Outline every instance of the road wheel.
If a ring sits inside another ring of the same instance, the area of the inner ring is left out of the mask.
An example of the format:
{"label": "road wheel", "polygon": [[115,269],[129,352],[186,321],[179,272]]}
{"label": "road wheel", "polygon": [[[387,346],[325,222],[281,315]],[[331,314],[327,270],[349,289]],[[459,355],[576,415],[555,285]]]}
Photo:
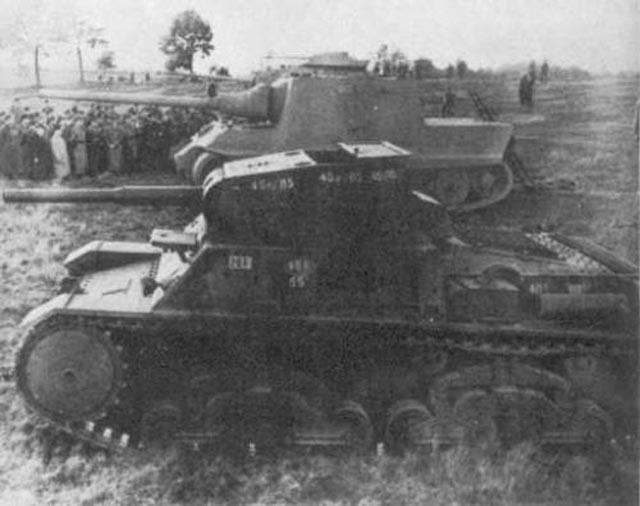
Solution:
{"label": "road wheel", "polygon": [[153,405],[144,413],[141,424],[141,440],[146,444],[158,444],[163,446],[171,443],[173,438],[180,428],[182,421],[182,412],[180,408],[176,403],[166,400],[158,402]]}
{"label": "road wheel", "polygon": [[335,412],[335,418],[338,422],[343,424],[347,430],[347,445],[357,451],[362,451],[367,449],[371,444],[373,437],[373,431],[369,417],[361,405],[354,401],[345,401]]}
{"label": "road wheel", "polygon": [[433,417],[424,404],[412,399],[405,399],[395,403],[389,411],[386,433],[385,439],[391,450],[396,453],[401,454],[415,450],[430,443],[433,438]]}
{"label": "road wheel", "polygon": [[455,207],[464,203],[469,195],[471,185],[467,173],[461,170],[442,170],[437,175],[435,183],[435,190],[436,196],[441,203],[447,207]]}
{"label": "road wheel", "polygon": [[202,186],[209,173],[222,165],[222,157],[216,154],[206,152],[202,152],[197,158],[192,168],[191,181],[194,185]]}

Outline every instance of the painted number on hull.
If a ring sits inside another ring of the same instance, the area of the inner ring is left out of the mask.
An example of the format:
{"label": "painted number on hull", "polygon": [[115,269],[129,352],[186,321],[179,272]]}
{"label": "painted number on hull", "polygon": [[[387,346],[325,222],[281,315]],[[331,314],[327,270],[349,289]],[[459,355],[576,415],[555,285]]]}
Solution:
{"label": "painted number on hull", "polygon": [[311,260],[304,258],[297,258],[287,262],[287,270],[289,274],[289,287],[293,289],[301,289],[306,287],[315,268],[315,264]]}
{"label": "painted number on hull", "polygon": [[228,259],[228,268],[231,270],[251,270],[252,268],[253,260],[251,256],[230,255]]}

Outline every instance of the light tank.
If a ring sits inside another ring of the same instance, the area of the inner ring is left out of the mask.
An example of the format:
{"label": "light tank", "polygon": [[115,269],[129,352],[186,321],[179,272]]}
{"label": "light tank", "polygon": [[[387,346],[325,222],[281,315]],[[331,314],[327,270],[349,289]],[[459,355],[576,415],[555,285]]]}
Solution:
{"label": "light tank", "polygon": [[321,62],[308,67],[315,74],[282,77],[269,84],[260,83],[247,90],[217,93],[215,84],[210,85],[210,98],[148,95],[144,93],[90,92],[67,90],[42,90],[40,94],[49,98],[109,102],[209,108],[219,111],[224,117],[203,127],[174,157],[177,170],[197,186],[203,182],[207,174],[227,161],[275,152],[302,149],[331,149],[337,142],[360,142],[384,139],[410,151],[412,155],[408,163],[424,172],[431,193],[451,210],[468,211],[484,207],[503,199],[511,192],[514,177],[512,169],[504,160],[513,132],[512,124],[482,121],[470,118],[425,118],[421,101],[424,91],[419,80],[374,77],[347,67],[347,73],[339,73],[340,65]]}
{"label": "light tank", "polygon": [[[334,149],[284,152],[226,163],[209,174],[202,188],[202,213],[182,231],[154,229],[148,243],[95,241],[71,253],[64,262],[68,272],[58,295],[30,312],[22,322],[26,333],[14,367],[17,386],[28,406],[65,431],[98,445],[116,448],[174,442],[215,449],[235,448],[252,453],[271,446],[337,447],[410,451],[491,441],[511,445],[527,439],[539,444],[577,448],[605,445],[614,437],[635,431],[637,402],[637,271],[635,266],[584,240],[551,233],[480,229],[456,231],[444,207],[424,190],[410,152],[385,143],[342,143]],[[5,201],[63,201],[61,189],[48,198],[46,191],[6,190]],[[122,200],[122,189],[67,192],[68,201]],[[170,190],[147,191],[142,200],[170,199]],[[186,196],[178,187],[176,201]]]}

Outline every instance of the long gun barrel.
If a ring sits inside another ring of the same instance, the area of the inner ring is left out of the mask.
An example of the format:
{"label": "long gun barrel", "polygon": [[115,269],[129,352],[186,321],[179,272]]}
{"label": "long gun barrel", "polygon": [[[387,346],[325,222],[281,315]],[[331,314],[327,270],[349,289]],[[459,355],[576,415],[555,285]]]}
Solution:
{"label": "long gun barrel", "polygon": [[214,109],[226,114],[256,120],[274,120],[279,112],[273,106],[272,88],[268,85],[261,83],[248,90],[233,92],[224,92],[212,97],[165,96],[146,92],[133,92],[129,93],[115,92],[96,92],[77,90],[64,90],[46,89],[40,90],[39,95],[46,98],[91,102],[100,102],[116,104],[132,104],[166,106],[167,107],[176,106]]}
{"label": "long gun barrel", "polygon": [[115,188],[99,189],[67,189],[63,188],[31,189],[8,189],[3,192],[3,200],[8,203],[29,202],[64,203],[114,203],[134,205],[157,204],[187,204],[191,202],[198,202],[201,197],[201,188],[194,186],[124,186]]}

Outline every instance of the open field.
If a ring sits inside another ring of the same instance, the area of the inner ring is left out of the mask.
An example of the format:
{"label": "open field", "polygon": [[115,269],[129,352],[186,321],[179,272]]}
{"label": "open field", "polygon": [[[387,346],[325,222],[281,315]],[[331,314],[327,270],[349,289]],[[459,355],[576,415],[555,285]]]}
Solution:
{"label": "open field", "polygon": [[[279,461],[232,462],[165,449],[143,454],[109,456],[52,436],[33,418],[27,415],[11,385],[0,385],[0,505],[192,504],[436,504],[524,505],[543,504],[637,504],[638,455],[633,451],[635,441],[624,447],[613,445],[609,455],[553,455],[523,444],[506,453],[487,448],[482,451],[454,450],[435,456],[345,458],[311,455],[284,458]],[[539,91],[531,115],[519,110],[515,82],[473,83],[488,105],[506,119],[517,120],[518,153],[545,189],[533,192],[518,190],[506,201],[482,212],[457,218],[461,226],[487,225],[549,229],[586,237],[637,263],[638,259],[638,144],[633,134],[632,122],[639,81],[605,79],[586,82],[553,82]],[[148,207],[125,208],[112,205],[0,205],[0,363],[10,364],[20,342],[19,322],[29,309],[50,298],[65,273],[60,263],[69,252],[94,239],[145,240],[153,227],[181,228],[196,211],[192,209]],[[146,174],[137,181],[173,181],[173,176]],[[470,108],[460,92],[459,110]]]}

